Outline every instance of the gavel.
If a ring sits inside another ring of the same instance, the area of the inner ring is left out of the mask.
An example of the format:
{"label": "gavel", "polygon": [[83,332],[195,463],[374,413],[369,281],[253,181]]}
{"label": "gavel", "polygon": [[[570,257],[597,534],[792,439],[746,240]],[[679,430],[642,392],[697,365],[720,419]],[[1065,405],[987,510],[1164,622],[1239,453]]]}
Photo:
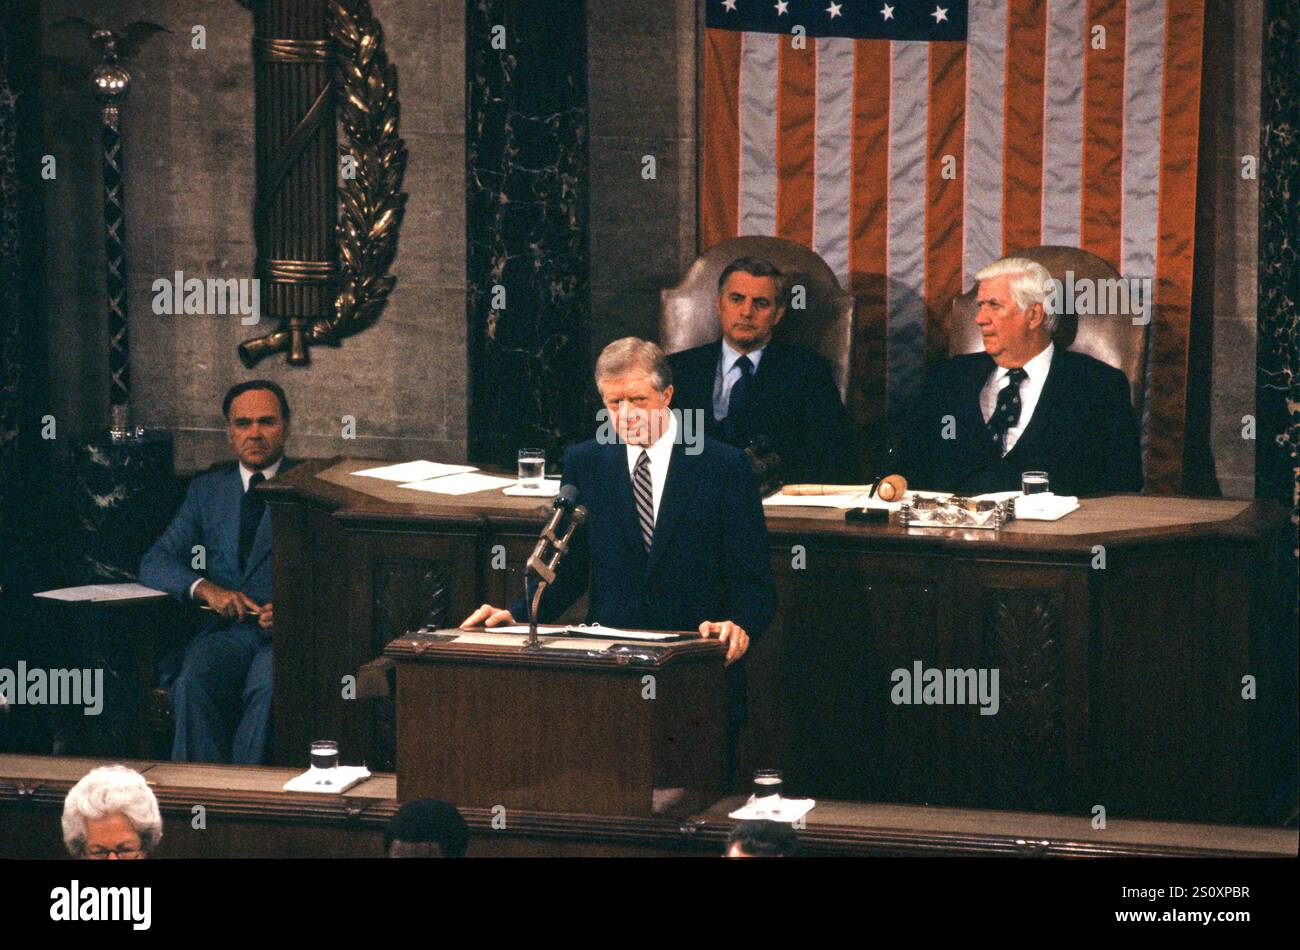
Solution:
{"label": "gavel", "polygon": [[879,479],[874,485],[842,485],[804,484],[786,485],[781,490],[781,494],[796,496],[808,496],[834,494],[847,494],[870,493],[884,501],[889,502],[901,500],[908,487],[906,479],[897,473]]}

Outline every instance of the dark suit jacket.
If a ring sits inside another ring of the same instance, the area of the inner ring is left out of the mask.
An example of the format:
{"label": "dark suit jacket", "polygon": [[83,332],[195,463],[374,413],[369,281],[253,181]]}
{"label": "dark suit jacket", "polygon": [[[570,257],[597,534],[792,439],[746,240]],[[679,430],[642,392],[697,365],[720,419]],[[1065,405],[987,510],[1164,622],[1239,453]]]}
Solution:
{"label": "dark suit jacket", "polygon": [[[1143,484],[1138,425],[1131,405],[1128,381],[1122,372],[1084,354],[1056,347],[1042,392],[1027,427],[1004,459],[988,434],[979,403],[980,392],[996,365],[985,352],[951,358],[932,369],[923,391],[893,441],[898,453],[896,467],[913,488],[973,494],[1020,489],[1021,473],[1033,470],[1046,471],[1056,494],[1074,495],[1140,491]],[[953,416],[955,439],[943,439],[944,416]]]}
{"label": "dark suit jacket", "polygon": [[[826,359],[803,348],[772,340],[764,351],[752,383],[746,413],[750,436],[763,435],[781,460],[779,475],[784,482],[851,483],[859,480],[859,466],[854,445],[853,429]],[[713,389],[722,346],[720,340],[669,356],[674,385],[673,407],[683,410],[702,410],[706,436],[722,439],[721,425],[713,416]]]}
{"label": "dark suit jacket", "polygon": [[[696,631],[702,621],[734,620],[753,640],[770,624],[775,608],[775,592],[770,569],[768,539],[760,496],[747,459],[739,450],[705,438],[699,455],[687,455],[682,444],[674,446],[650,551],[645,552],[636,516],[625,445],[586,441],[565,451],[563,481],[578,488],[578,503],[588,508],[587,522],[575,535],[554,583],[544,594],[539,609],[539,622],[552,622],[591,587],[587,621],[612,627]],[[743,661],[730,667],[728,680],[733,718],[744,717]],[[522,597],[509,608],[516,620],[525,622],[529,611]]]}
{"label": "dark suit jacket", "polygon": [[[238,465],[227,463],[194,477],[176,517],[143,558],[139,578],[141,584],[163,591],[182,601],[189,601],[188,591],[195,581],[204,576],[224,588],[241,591],[261,605],[272,600],[271,517],[269,507],[264,511],[243,571],[238,565],[240,505],[244,492]],[[195,544],[204,547],[206,569],[203,573],[192,568]],[[216,626],[222,619],[211,613],[198,632],[204,632]],[[285,458],[277,474],[297,463]]]}

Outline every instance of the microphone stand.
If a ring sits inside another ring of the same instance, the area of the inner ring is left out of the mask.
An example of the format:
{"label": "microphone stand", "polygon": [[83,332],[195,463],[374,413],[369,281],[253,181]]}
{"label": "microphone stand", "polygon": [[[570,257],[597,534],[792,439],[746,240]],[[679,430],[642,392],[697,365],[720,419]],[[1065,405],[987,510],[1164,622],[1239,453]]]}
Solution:
{"label": "microphone stand", "polygon": [[[526,600],[529,606],[529,637],[526,646],[533,649],[539,645],[537,616],[542,595],[547,587],[554,582],[558,565],[566,551],[574,531],[585,521],[587,510],[580,504],[573,508],[566,529],[562,535],[556,536],[556,530],[564,515],[564,507],[557,508],[544,528],[531,556],[527,559],[524,580]],[[537,578],[538,583],[534,594],[529,598],[529,578]]]}

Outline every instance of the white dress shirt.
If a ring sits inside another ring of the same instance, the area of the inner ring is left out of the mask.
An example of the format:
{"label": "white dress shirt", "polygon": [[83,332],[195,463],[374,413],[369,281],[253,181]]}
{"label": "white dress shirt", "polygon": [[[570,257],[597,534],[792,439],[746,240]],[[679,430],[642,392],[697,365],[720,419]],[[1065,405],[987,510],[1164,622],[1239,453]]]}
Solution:
{"label": "white dress shirt", "polygon": [[[250,481],[255,472],[240,462],[239,467],[244,493],[248,491]],[[273,478],[278,471],[283,461],[283,456],[273,464],[261,470],[266,480]],[[189,597],[194,600],[194,591],[204,578],[200,578],[193,583],[189,590]]]}
{"label": "white dress shirt", "polygon": [[713,408],[715,419],[719,421],[726,418],[729,412],[730,392],[743,372],[735,365],[742,356],[748,356],[753,368],[753,373],[757,374],[758,366],[767,344],[747,354],[743,354],[733,348],[724,337],[721,344],[721,354],[715,376],[715,382],[713,394]]}
{"label": "white dress shirt", "polygon": [[653,515],[656,523],[677,432],[677,423],[675,414],[668,412],[668,424],[656,442],[649,447],[626,444],[629,475],[635,482],[635,469],[642,452],[648,452],[652,491]]}
{"label": "white dress shirt", "polygon": [[[1003,456],[1010,452],[1030,422],[1050,370],[1055,343],[1050,343],[1046,348],[1027,362],[1023,367],[1027,375],[1020,385],[1021,410],[1017,424],[1006,431]],[[998,366],[983,387],[980,396],[980,408],[986,424],[995,411],[999,393],[1007,384],[1008,368]]]}

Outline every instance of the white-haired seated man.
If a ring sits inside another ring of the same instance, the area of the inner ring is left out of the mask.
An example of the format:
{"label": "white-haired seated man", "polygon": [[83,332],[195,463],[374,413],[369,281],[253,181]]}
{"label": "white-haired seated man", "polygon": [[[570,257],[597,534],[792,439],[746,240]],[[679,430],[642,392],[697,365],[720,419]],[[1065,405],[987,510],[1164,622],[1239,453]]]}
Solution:
{"label": "white-haired seated man", "polygon": [[147,857],[157,846],[162,836],[162,822],[156,798],[141,774],[120,765],[94,768],[70,790],[65,800],[62,823],[64,841],[70,856],[77,859],[137,859]]}
{"label": "white-haired seated man", "polygon": [[1018,490],[1024,471],[1045,471],[1056,494],[1075,495],[1141,491],[1143,483],[1138,425],[1130,400],[1129,382],[1122,371],[1084,354],[1067,350],[1052,341],[1057,320],[1052,308],[1050,274],[1042,265],[1025,258],[1007,258],[990,264],[975,274],[978,285],[976,322],[983,338],[984,352],[956,356],[939,364],[928,373],[925,388],[891,439],[899,452],[896,468],[914,488],[970,494]]}

